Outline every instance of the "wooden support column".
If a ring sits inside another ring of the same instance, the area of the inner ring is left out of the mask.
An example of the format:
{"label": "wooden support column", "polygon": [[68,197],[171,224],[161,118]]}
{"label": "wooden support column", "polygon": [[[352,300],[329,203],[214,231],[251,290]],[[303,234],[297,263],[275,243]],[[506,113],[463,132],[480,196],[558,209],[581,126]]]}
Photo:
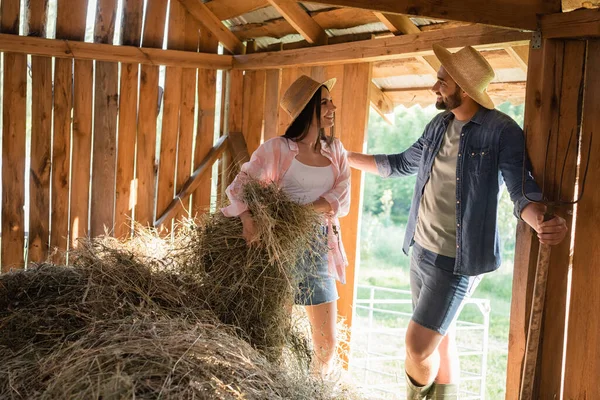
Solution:
{"label": "wooden support column", "polygon": [[[115,225],[115,237],[122,238],[129,238],[132,234],[133,211],[135,204],[135,181],[134,175],[135,145],[137,130],[138,88],[139,64],[129,63],[121,63],[118,137],[116,175]],[[139,47],[141,42],[141,32],[143,8],[143,0],[128,0],[125,4],[123,20],[123,45],[127,45]]]}
{"label": "wooden support column", "polygon": [[[95,81],[94,126],[91,199],[90,228],[92,238],[106,233],[112,234],[114,229],[116,167],[116,154],[118,99],[118,64],[114,62],[96,62]],[[98,43],[113,43],[117,4],[117,0],[98,0],[96,8],[96,20],[94,34],[94,41]]]}
{"label": "wooden support column", "polygon": [[[89,233],[90,168],[92,149],[92,134],[94,81],[94,62],[90,60],[74,60],[74,85],[72,142],[70,219],[69,223],[70,237],[70,248],[76,247],[79,238],[86,237]],[[59,15],[63,14],[64,24],[71,24],[76,30],[78,40],[84,40],[85,32],[88,1],[77,2],[76,6],[61,1],[59,5]]]}
{"label": "wooden support column", "polygon": [[[530,50],[525,122],[525,129],[527,136],[527,147],[533,167],[533,174],[539,184],[545,183],[543,189],[545,197],[550,200],[557,200],[559,189],[563,200],[570,200],[573,196],[576,165],[574,142],[569,145],[570,134],[577,131],[579,108],[583,86],[583,67],[585,42],[575,41],[545,40],[541,49]],[[553,247],[548,277],[541,344],[533,398],[559,398],[561,390],[566,311],[570,249],[570,239],[568,235],[561,244]],[[513,285],[506,399],[518,399],[529,318],[538,247],[538,242],[526,225],[520,223],[518,230]],[[561,207],[556,212],[567,220],[567,226],[571,225],[570,207]],[[565,159],[564,176],[561,180]]]}
{"label": "wooden support column", "polygon": [[[51,148],[52,96],[52,59],[48,57],[32,56],[31,61],[32,94],[31,129],[31,152],[29,178],[30,193],[28,254],[28,262],[43,262],[48,256],[49,240]],[[46,37],[47,0],[34,0],[29,3],[30,25],[28,35],[33,36]]]}
{"label": "wooden support column", "polygon": [[[179,130],[179,118],[182,88],[182,67],[166,67],[165,81],[160,150],[158,170],[158,180],[156,214],[157,216],[164,211],[175,195],[175,176],[177,157],[177,142]],[[185,8],[177,1],[170,1],[167,48],[180,50],[184,48],[185,21]],[[168,221],[161,226],[171,233],[171,225]]]}
{"label": "wooden support column", "polygon": [[584,152],[580,169],[580,179],[582,179],[588,154],[589,142],[594,135],[590,151],[589,168],[584,195],[576,209],[576,222],[573,254],[568,331],[566,350],[564,392],[564,399],[577,399],[584,398],[593,399],[600,398],[600,386],[598,380],[600,373],[600,315],[598,311],[600,307],[600,275],[598,271],[600,232],[598,228],[600,224],[600,190],[596,183],[600,178],[600,142],[598,132],[600,132],[600,80],[595,76],[600,69],[600,39],[588,40],[582,132],[583,137],[582,146]]}
{"label": "wooden support column", "polygon": [[[3,95],[2,114],[3,118],[2,135],[2,230],[0,259],[3,273],[12,268],[24,268],[24,236],[25,232],[24,221],[25,186],[24,177],[25,168],[26,104],[27,72],[27,56],[22,54],[4,53]],[[19,34],[19,0],[4,0],[1,5],[1,32],[15,34]]]}
{"label": "wooden support column", "polygon": [[[194,156],[195,167],[197,168],[201,162],[211,150],[214,139],[217,75],[216,71],[205,69],[198,69],[198,129],[196,133],[196,144]],[[197,188],[192,195],[192,216],[206,213],[210,206],[211,200],[211,179],[212,169],[208,169],[203,175]],[[216,53],[218,49],[218,40],[206,27],[201,27],[199,51]]]}
{"label": "wooden support column", "polygon": [[[536,263],[539,246],[539,242],[526,223],[518,222],[513,281],[513,292],[511,304],[511,324],[509,332],[509,345],[506,390],[506,399],[518,399],[520,391],[522,368],[525,351]],[[552,126],[557,124],[555,111],[556,105],[551,101],[557,92],[556,87],[550,84],[544,74],[550,74],[554,67],[559,50],[556,42],[544,41],[541,49],[531,49],[529,57],[530,67],[528,73],[528,79],[525,110],[524,130],[527,136],[527,147],[536,179],[541,182],[542,170],[544,164],[546,139]]]}
{"label": "wooden support column", "polygon": [[[157,118],[158,112],[158,89],[159,67],[152,65],[142,65],[140,80],[140,99],[138,117],[137,144],[137,199],[135,211],[135,220],[143,226],[153,225],[154,219],[154,199],[156,187],[155,183]],[[142,45],[145,47],[162,48],[162,41],[166,19],[166,15],[168,0],[155,0],[147,3]]]}
{"label": "wooden support column", "polygon": [[[577,108],[583,101],[585,53],[586,42],[582,41],[569,40],[559,42],[562,49],[562,74],[549,82],[555,82],[559,94],[557,108],[558,119],[557,134],[552,138],[549,153],[554,156],[549,159],[546,169],[546,189],[554,189],[553,193],[546,190],[548,199],[557,199],[559,192],[564,200],[573,200],[577,165],[577,146],[574,138],[570,143],[571,134],[576,134],[579,128],[578,124],[581,118],[581,110]],[[555,211],[565,219],[570,232],[563,242],[552,248],[552,259],[549,267],[545,306],[540,366],[539,395],[540,399],[560,397],[564,358],[563,356],[566,331],[568,279],[571,248],[570,234],[572,230],[572,206],[564,206]]]}
{"label": "wooden support column", "polygon": [[[341,120],[341,128],[337,132],[345,148],[349,151],[363,152],[365,143],[370,101],[369,96],[369,89],[371,81],[371,63],[344,65],[341,100],[337,99],[339,109],[337,120]],[[346,251],[349,265],[346,269],[346,285],[338,285],[338,291],[340,298],[338,302],[338,316],[345,318],[347,326],[352,327],[352,322],[356,284],[355,278],[358,270],[359,260],[360,221],[362,202],[362,172],[355,170],[351,170],[351,208],[349,214],[340,221],[344,246]],[[348,362],[349,347],[345,353],[345,361]]]}

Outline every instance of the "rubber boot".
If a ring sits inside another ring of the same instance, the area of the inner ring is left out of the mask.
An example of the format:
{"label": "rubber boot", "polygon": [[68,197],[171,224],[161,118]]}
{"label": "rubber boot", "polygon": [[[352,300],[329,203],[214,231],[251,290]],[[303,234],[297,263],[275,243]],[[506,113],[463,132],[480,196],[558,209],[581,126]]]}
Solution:
{"label": "rubber boot", "polygon": [[415,384],[409,376],[405,373],[406,382],[407,386],[407,400],[419,400],[428,399],[427,395],[431,388],[432,388],[433,382],[427,385],[423,386],[419,386]]}
{"label": "rubber boot", "polygon": [[437,384],[437,383],[433,385],[426,398],[428,400],[458,400],[458,384]]}

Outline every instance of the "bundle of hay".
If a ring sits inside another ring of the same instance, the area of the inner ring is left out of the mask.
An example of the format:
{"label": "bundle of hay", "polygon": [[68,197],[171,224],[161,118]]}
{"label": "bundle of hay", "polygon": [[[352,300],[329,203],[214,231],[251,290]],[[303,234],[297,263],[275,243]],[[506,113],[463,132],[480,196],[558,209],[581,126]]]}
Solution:
{"label": "bundle of hay", "polygon": [[298,287],[296,282],[304,271],[297,271],[298,261],[303,257],[317,257],[325,251],[325,244],[314,242],[323,218],[311,208],[294,203],[275,184],[265,185],[252,181],[245,184],[243,196],[253,216],[259,239],[257,244],[248,246],[242,236],[242,225],[239,218],[228,218],[219,213],[212,214],[201,222],[199,229],[182,234],[189,239],[190,252],[185,253],[193,257],[181,262],[184,272],[197,276],[204,284],[205,296],[210,308],[222,322],[239,327],[245,335],[245,339],[272,360],[278,360],[291,337],[291,322],[290,313]]}

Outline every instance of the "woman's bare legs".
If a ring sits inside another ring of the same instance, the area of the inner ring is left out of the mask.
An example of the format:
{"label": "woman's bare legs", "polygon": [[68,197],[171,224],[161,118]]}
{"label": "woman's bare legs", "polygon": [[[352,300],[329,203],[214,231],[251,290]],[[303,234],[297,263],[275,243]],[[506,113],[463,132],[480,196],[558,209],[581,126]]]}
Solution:
{"label": "woman's bare legs", "polygon": [[336,350],[336,344],[337,301],[330,302],[312,306],[306,306],[306,311],[310,322],[315,356],[315,364],[314,366],[321,376],[325,376],[332,372],[333,362]]}

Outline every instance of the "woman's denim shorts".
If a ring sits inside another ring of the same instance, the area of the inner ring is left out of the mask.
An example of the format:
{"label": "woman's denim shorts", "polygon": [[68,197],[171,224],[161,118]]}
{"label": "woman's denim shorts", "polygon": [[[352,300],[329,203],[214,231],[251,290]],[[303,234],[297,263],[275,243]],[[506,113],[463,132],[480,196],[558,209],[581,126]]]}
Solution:
{"label": "woman's denim shorts", "polygon": [[474,292],[482,276],[475,276],[457,275],[453,273],[455,262],[454,258],[437,254],[422,247],[414,242],[410,267],[410,280],[412,296],[413,310],[412,320],[422,326],[445,335],[450,327],[457,317],[465,300]]}
{"label": "woman's denim shorts", "polygon": [[[334,301],[339,299],[335,280],[329,272],[328,259],[327,253],[323,254],[317,254],[311,251],[307,251],[297,265],[297,272],[298,290],[295,299],[296,305],[310,306],[322,304]],[[326,227],[324,227],[324,237],[326,241]]]}

